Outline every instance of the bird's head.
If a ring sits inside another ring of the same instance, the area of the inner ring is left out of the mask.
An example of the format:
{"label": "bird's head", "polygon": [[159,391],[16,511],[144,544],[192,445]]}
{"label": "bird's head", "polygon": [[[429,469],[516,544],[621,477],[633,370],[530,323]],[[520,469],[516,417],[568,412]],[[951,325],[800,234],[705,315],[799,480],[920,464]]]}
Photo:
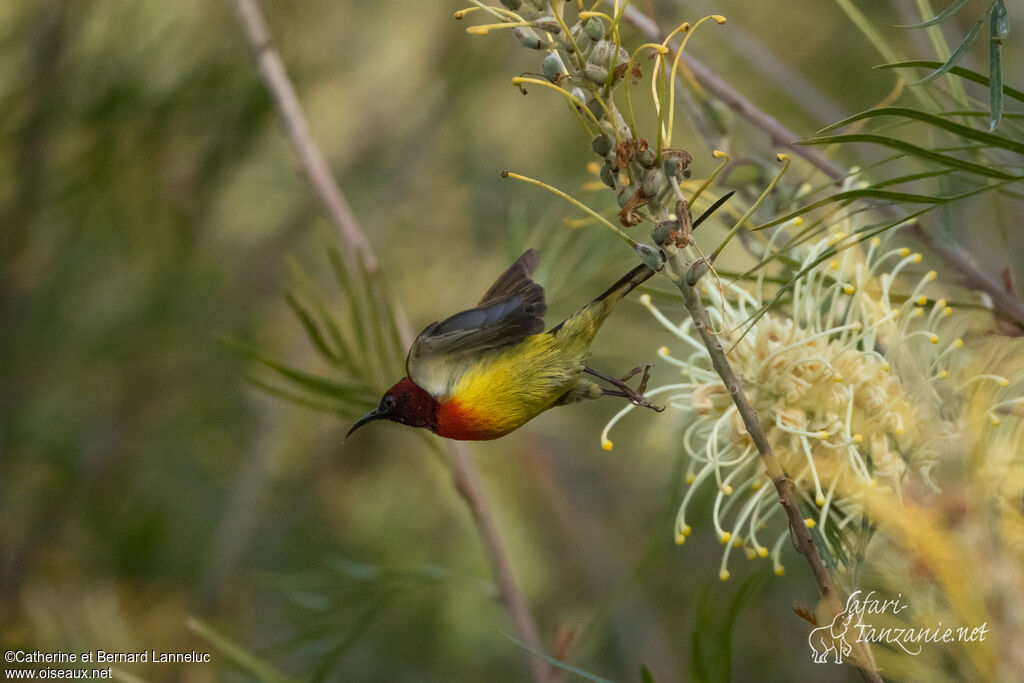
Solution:
{"label": "bird's head", "polygon": [[406,377],[387,390],[376,408],[357,420],[346,434],[346,438],[362,426],[375,420],[384,419],[414,427],[426,428],[436,432],[438,403],[429,393],[414,383],[410,378]]}

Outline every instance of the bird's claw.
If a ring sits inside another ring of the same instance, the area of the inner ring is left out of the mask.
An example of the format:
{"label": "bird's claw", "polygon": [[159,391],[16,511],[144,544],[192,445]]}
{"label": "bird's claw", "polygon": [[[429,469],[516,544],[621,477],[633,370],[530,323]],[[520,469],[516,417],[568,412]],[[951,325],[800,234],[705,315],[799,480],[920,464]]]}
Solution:
{"label": "bird's claw", "polygon": [[[659,407],[650,402],[644,394],[649,380],[650,369],[654,365],[648,362],[638,366],[620,378],[611,377],[587,368],[588,372],[606,381],[616,387],[619,391],[605,391],[606,394],[624,397],[636,406],[648,408],[658,412],[663,412],[666,407]],[[643,373],[637,389],[631,388],[626,382],[641,372]]]}

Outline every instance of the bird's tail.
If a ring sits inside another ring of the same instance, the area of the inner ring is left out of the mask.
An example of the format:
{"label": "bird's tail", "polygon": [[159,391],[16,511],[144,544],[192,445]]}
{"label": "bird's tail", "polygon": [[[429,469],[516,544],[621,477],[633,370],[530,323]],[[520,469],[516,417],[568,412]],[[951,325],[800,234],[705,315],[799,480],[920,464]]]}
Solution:
{"label": "bird's tail", "polygon": [[592,301],[590,306],[603,302],[606,309],[612,306],[655,274],[655,270],[644,264],[639,264],[620,279],[607,290]]}

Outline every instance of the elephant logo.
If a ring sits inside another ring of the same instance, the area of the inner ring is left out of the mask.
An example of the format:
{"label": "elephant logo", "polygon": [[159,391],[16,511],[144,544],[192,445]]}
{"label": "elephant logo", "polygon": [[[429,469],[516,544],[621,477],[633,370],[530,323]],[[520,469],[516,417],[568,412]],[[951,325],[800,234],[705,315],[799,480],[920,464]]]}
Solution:
{"label": "elephant logo", "polygon": [[852,614],[845,610],[835,617],[830,625],[818,627],[812,630],[809,635],[808,641],[813,654],[813,662],[818,663],[825,663],[829,654],[833,655],[834,663],[839,664],[843,663],[843,657],[850,655],[852,648],[846,638]]}

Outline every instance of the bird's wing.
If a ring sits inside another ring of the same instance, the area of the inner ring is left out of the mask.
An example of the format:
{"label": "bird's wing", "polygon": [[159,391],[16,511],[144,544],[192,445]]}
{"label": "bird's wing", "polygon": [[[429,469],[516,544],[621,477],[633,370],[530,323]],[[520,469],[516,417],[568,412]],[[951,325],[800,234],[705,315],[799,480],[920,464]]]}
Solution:
{"label": "bird's wing", "polygon": [[529,279],[540,257],[535,250],[530,249],[523,253],[495,282],[484,295],[477,307],[456,314],[441,322],[431,323],[413,342],[407,360],[407,374],[419,385],[417,375],[433,374],[432,361],[447,358],[453,355],[472,354],[518,343],[526,337],[544,331],[543,316],[546,311],[543,287]]}

